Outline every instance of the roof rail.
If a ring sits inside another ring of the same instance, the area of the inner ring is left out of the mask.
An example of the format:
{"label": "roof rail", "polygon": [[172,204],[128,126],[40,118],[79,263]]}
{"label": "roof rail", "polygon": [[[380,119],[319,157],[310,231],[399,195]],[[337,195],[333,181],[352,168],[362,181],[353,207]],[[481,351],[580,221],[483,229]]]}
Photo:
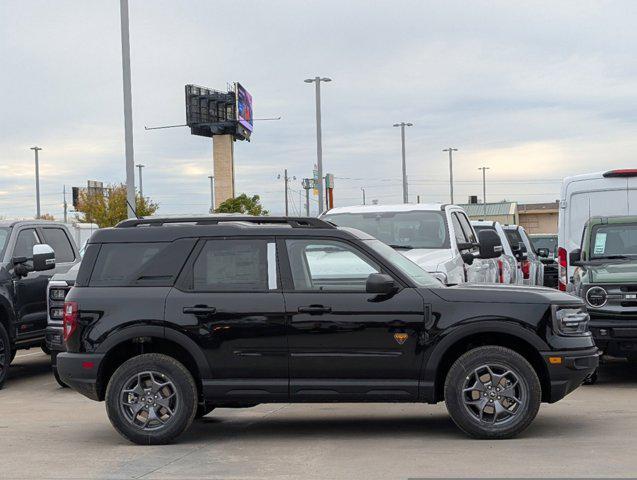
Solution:
{"label": "roof rail", "polygon": [[240,222],[258,224],[273,224],[288,225],[293,228],[337,228],[334,224],[328,222],[314,217],[279,217],[257,216],[204,216],[200,217],[156,217],[124,220],[116,225],[116,228],[128,228],[142,226],[162,226],[166,224],[175,224],[188,223],[198,225],[218,225],[219,223],[234,222]]}

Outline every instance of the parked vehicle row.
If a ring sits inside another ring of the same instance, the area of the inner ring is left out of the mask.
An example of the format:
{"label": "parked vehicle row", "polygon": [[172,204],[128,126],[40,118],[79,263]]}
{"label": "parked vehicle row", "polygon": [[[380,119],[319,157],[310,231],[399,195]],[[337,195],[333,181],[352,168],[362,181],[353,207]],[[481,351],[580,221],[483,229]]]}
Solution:
{"label": "parked vehicle row", "polygon": [[[445,402],[452,419],[468,435],[483,438],[508,438],[524,430],[537,414],[540,402],[556,402],[580,385],[598,364],[598,353],[588,329],[588,317],[582,299],[553,290],[464,284],[449,288],[402,254],[361,230],[337,227],[318,218],[206,217],[130,220],[92,235],[75,282],[64,303],[63,333],[67,351],[57,355],[57,369],[63,382],[91,399],[105,401],[109,418],[118,432],[138,444],[167,443],[187,429],[193,419],[219,407],[245,407],[264,402]],[[477,252],[484,258],[497,258],[498,235],[484,231]]]}
{"label": "parked vehicle row", "polygon": [[556,234],[531,234],[529,236],[532,244],[537,253],[538,256],[544,267],[544,280],[543,285],[552,288],[558,288],[558,265],[557,260],[558,238]]}

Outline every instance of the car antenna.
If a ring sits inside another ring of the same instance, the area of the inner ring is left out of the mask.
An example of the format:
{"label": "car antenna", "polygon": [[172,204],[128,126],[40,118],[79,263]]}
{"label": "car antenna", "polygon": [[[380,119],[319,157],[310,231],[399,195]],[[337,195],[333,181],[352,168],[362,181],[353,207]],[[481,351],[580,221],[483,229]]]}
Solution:
{"label": "car antenna", "polygon": [[137,214],[136,210],[131,204],[127,198],[126,201],[126,202],[128,206],[133,212],[137,220],[141,220],[141,217]]}

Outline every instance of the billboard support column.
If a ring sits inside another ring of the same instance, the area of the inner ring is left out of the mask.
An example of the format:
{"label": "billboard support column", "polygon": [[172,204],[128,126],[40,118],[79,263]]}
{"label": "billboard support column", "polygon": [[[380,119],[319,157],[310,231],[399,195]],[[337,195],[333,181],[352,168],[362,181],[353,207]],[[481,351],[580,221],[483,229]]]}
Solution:
{"label": "billboard support column", "polygon": [[233,135],[228,134],[224,135],[213,135],[213,166],[215,186],[214,199],[214,203],[217,207],[226,200],[235,197],[234,159],[234,142]]}

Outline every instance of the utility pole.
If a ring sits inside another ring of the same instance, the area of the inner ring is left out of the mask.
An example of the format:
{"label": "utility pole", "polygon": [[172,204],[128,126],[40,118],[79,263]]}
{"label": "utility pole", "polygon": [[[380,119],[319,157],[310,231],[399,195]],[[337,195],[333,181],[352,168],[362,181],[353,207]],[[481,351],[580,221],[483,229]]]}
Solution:
{"label": "utility pole", "polygon": [[316,118],[317,142],[317,166],[319,182],[318,187],[318,194],[319,210],[322,211],[324,203],[324,187],[322,182],[323,176],[322,151],[322,138],[321,115],[321,108],[320,85],[321,82],[331,82],[331,78],[315,76],[317,77],[304,80],[305,83],[315,83]]}
{"label": "utility pole", "polygon": [[453,166],[452,153],[455,151],[459,151],[457,150],[459,149],[450,147],[448,148],[443,150],[443,152],[448,152],[449,154],[449,160],[450,182],[450,203],[454,204],[453,185]]}
{"label": "utility pole", "polygon": [[402,167],[403,199],[403,203],[408,203],[408,186],[406,168],[406,161],[405,138],[405,126],[410,127],[414,125],[411,123],[401,122],[393,125],[393,127],[400,127],[401,129],[402,160]]}
{"label": "utility pole", "polygon": [[479,167],[478,170],[482,170],[483,184],[483,213],[486,217],[487,212],[486,203],[486,170],[490,170],[490,167],[482,166],[484,167]]}
{"label": "utility pole", "polygon": [[125,151],[126,155],[126,178],[127,200],[127,210],[129,218],[133,218],[137,215],[134,210],[135,202],[134,169],[133,131],[132,108],[131,78],[130,61],[129,21],[128,10],[128,0],[120,0],[121,41],[122,51],[123,96],[124,100]]}
{"label": "utility pole", "polygon": [[361,188],[362,194],[363,205],[366,205],[366,201],[365,190],[362,186]]}
{"label": "utility pole", "polygon": [[305,208],[306,212],[306,216],[310,217],[310,191],[313,187],[313,179],[308,178],[304,178],[302,181],[302,186],[305,191],[306,200],[306,204]]}
{"label": "utility pole", "polygon": [[[290,179],[295,180],[296,180],[296,176],[290,177],[288,177],[288,170],[284,168],[284,177],[283,175],[285,190],[285,217],[289,216],[289,212],[288,191],[288,187],[289,181]],[[276,177],[281,180],[281,175],[280,174]]]}
{"label": "utility pole", "polygon": [[63,199],[64,217],[64,223],[67,223],[67,210],[68,208],[66,198],[66,192],[65,185],[63,185]]}
{"label": "utility pole", "polygon": [[31,147],[31,148],[35,153],[35,170],[36,192],[36,217],[38,220],[41,216],[40,199],[39,174],[39,157],[38,152],[43,149],[37,146]]}
{"label": "utility pole", "polygon": [[210,205],[210,214],[213,214],[215,210],[214,188],[214,181],[215,177],[213,176],[207,176],[210,180],[210,192],[211,198]]}
{"label": "utility pole", "polygon": [[142,169],[146,166],[142,164],[137,164],[136,167],[138,168],[139,172],[139,187],[140,197],[144,198],[143,197],[143,188]]}
{"label": "utility pole", "polygon": [[417,202],[419,205],[420,201],[420,195],[417,195]]}

